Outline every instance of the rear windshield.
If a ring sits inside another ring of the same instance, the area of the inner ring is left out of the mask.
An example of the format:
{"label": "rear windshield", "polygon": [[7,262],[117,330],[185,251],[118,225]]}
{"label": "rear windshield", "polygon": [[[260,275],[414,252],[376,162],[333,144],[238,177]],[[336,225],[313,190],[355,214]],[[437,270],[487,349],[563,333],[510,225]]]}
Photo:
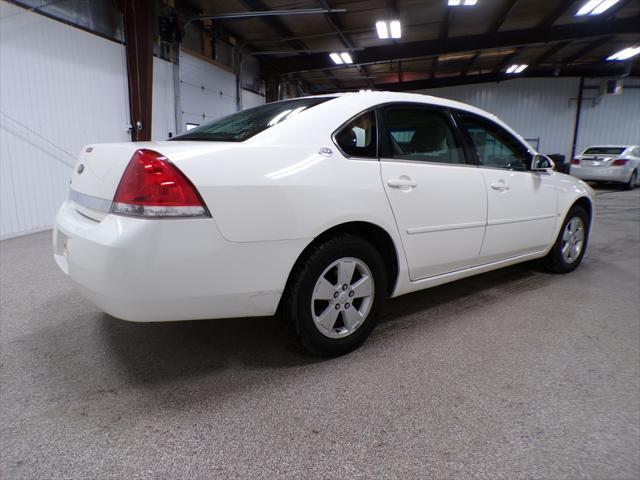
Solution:
{"label": "rear windshield", "polygon": [[176,140],[221,141],[241,142],[275,125],[290,119],[303,111],[336,97],[317,97],[315,98],[305,98],[281,101],[260,106],[245,110],[202,125],[192,129],[171,139]]}
{"label": "rear windshield", "polygon": [[592,147],[585,150],[582,154],[589,155],[618,155],[624,152],[627,147]]}

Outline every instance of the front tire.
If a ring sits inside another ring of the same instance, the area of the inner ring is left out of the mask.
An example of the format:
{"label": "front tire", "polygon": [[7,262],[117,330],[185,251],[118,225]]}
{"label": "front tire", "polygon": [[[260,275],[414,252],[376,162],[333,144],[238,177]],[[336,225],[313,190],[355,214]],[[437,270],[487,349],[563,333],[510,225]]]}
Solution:
{"label": "front tire", "polygon": [[590,218],[586,210],[581,205],[574,205],[567,215],[553,247],[545,258],[545,262],[547,269],[555,273],[567,273],[576,269],[582,261],[588,244]]}
{"label": "front tire", "polygon": [[350,234],[341,234],[313,247],[295,269],[288,286],[284,313],[294,330],[299,341],[309,353],[320,356],[338,356],[354,350],[365,340],[374,328],[376,311],[386,295],[388,279],[380,253],[369,243],[361,238]]}

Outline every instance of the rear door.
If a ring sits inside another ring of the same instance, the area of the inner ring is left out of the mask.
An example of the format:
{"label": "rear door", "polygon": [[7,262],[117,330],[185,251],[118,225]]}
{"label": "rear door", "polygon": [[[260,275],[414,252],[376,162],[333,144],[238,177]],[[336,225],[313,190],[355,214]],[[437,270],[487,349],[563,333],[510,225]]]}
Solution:
{"label": "rear door", "polygon": [[396,104],[384,107],[380,112],[381,122],[381,169],[382,181],[393,211],[407,257],[410,277],[413,281],[432,276],[462,269],[477,264],[484,233],[487,211],[486,191],[483,179],[478,167],[467,162],[462,140],[449,111],[419,104]]}
{"label": "rear door", "polygon": [[457,117],[467,132],[467,138],[473,146],[486,187],[488,203],[487,228],[480,256],[483,264],[545,249],[552,241],[552,236],[557,217],[557,191],[547,172],[530,171],[531,155],[525,145],[500,125],[488,119],[469,113],[458,113]]}

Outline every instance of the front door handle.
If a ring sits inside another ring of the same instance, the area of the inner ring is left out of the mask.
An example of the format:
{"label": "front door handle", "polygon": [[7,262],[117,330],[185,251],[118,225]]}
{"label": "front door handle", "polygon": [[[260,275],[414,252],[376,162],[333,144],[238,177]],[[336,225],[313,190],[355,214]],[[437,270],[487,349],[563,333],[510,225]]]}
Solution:
{"label": "front door handle", "polygon": [[403,175],[397,178],[389,179],[387,182],[388,186],[392,188],[405,189],[405,190],[415,188],[418,184],[409,177],[405,175]]}
{"label": "front door handle", "polygon": [[508,186],[504,180],[499,180],[499,181],[491,183],[490,185],[492,189],[493,189],[500,192],[504,192],[510,189],[509,184]]}

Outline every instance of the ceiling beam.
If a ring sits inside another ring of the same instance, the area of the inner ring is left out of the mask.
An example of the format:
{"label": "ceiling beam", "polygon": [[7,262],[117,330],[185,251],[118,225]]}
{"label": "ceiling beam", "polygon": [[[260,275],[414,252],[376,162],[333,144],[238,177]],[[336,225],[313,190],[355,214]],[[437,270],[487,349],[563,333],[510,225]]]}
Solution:
{"label": "ceiling beam", "polygon": [[[353,54],[355,64],[370,64],[402,59],[427,57],[437,55],[469,51],[471,45],[474,51],[479,51],[585,38],[604,35],[631,33],[636,33],[640,18],[637,16],[603,22],[594,22],[499,32],[494,33],[455,37],[444,39],[411,42],[370,47]],[[324,53],[303,55],[274,59],[269,69],[271,73],[288,73],[322,69],[339,68]]]}
{"label": "ceiling beam", "polygon": [[552,26],[562,15],[566,13],[571,6],[577,1],[575,0],[566,0],[558,2],[558,5],[545,16],[538,25],[540,27],[545,27]]}
{"label": "ceiling beam", "polygon": [[479,56],[480,54],[479,52],[475,52],[475,53],[468,61],[462,70],[462,71],[461,75],[466,76],[467,76],[469,71]]}
{"label": "ceiling beam", "polygon": [[571,43],[571,41],[562,41],[564,42],[559,42],[552,45],[546,51],[531,62],[531,66],[538,66],[550,59],[559,52]]}
{"label": "ceiling beam", "polygon": [[[546,78],[569,77],[579,77],[583,76],[588,78],[607,77],[614,77],[626,74],[624,65],[615,65],[613,66],[595,68],[591,67],[566,69],[559,73],[551,69],[537,69],[527,70],[521,74],[515,75],[507,75],[503,73],[492,73],[464,76],[454,76],[417,80],[411,81],[377,84],[375,89],[390,91],[409,91],[434,88],[482,83],[494,83],[512,80],[518,78]],[[640,67],[637,67],[630,73],[635,76],[640,75]],[[326,90],[321,93],[332,93],[332,90]],[[357,88],[353,88],[349,90],[357,90]]]}
{"label": "ceiling beam", "polygon": [[[343,45],[347,49],[352,53],[355,49],[354,45],[350,37],[343,32],[340,23],[340,21],[334,13],[327,13],[326,18],[331,28],[335,31]],[[370,88],[374,88],[374,85],[368,77],[369,76],[365,66],[357,65],[358,70],[365,78],[365,82]],[[327,10],[331,10],[328,0],[320,0],[320,4]]]}
{"label": "ceiling beam", "polygon": [[613,35],[603,38],[599,38],[589,43],[568,57],[564,58],[562,62],[561,62],[563,67],[571,64],[585,55],[591,52],[596,48],[609,41],[615,37]]}
{"label": "ceiling beam", "polygon": [[[279,36],[284,38],[291,37],[292,33],[282,21],[276,17],[270,16],[262,16],[261,19]],[[269,10],[268,6],[261,0],[240,0],[243,5],[250,10],[259,11],[265,11]],[[288,40],[287,42],[293,49],[309,51],[308,46],[299,40]],[[325,74],[328,78],[337,88],[341,89],[343,86],[333,75],[330,71],[326,71]]]}
{"label": "ceiling beam", "polygon": [[441,22],[440,32],[439,36],[441,41],[446,42],[447,38],[449,37],[449,33],[450,25],[452,21],[453,14],[453,10],[447,6],[445,6],[445,12],[442,23]]}
{"label": "ceiling beam", "polygon": [[487,33],[493,33],[498,32],[502,25],[503,25],[512,9],[514,8],[518,0],[507,0],[503,8],[499,12],[496,16],[489,29]]}

